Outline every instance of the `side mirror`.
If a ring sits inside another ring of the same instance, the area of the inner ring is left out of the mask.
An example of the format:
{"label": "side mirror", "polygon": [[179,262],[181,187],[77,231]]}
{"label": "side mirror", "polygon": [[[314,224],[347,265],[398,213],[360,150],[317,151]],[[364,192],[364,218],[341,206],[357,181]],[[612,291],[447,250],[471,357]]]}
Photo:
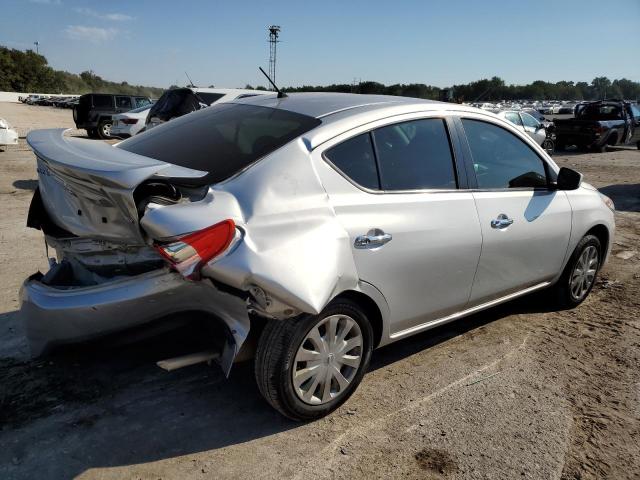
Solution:
{"label": "side mirror", "polygon": [[582,174],[569,168],[562,167],[559,172],[557,178],[557,190],[575,190],[579,188],[581,184],[583,176]]}

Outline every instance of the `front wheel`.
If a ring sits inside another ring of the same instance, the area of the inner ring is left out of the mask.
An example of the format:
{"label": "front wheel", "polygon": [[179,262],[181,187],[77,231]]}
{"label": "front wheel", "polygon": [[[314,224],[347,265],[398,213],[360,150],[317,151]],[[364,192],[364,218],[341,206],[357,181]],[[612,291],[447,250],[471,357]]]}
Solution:
{"label": "front wheel", "polygon": [[284,415],[295,420],[313,420],[329,414],[347,400],[357,387],[369,365],[373,346],[373,334],[371,326],[366,316],[356,303],[347,300],[339,300],[331,303],[321,314],[282,320],[271,320],[261,334],[255,358],[255,376],[261,394],[272,406]]}
{"label": "front wheel", "polygon": [[586,235],[578,244],[575,249],[565,268],[561,277],[552,289],[560,306],[566,308],[572,308],[577,306],[584,301],[594,286],[596,277],[600,267],[602,256],[602,247],[598,238],[593,235]]}

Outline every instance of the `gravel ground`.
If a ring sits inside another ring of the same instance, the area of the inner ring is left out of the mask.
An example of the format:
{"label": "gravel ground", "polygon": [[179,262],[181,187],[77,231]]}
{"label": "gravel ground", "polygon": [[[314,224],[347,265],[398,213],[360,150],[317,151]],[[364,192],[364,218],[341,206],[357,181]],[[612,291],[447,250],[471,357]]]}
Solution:
{"label": "gravel ground", "polygon": [[[550,311],[542,295],[530,296],[375,351],[372,368],[351,400],[330,417],[306,425],[283,419],[262,401],[255,386],[251,362],[237,365],[227,381],[216,368],[199,365],[166,374],[153,364],[183,340],[171,334],[133,344],[102,344],[70,350],[42,360],[30,360],[18,317],[18,289],[25,276],[47,267],[41,233],[25,228],[26,213],[36,181],[34,157],[21,138],[19,145],[0,153],[0,199],[4,208],[0,221],[0,479],[66,478],[99,479],[307,478],[356,478],[537,479],[638,478],[640,467],[640,205],[640,151],[622,148],[605,154],[566,154],[555,156],[558,163],[583,171],[587,180],[610,195],[619,207],[613,254],[589,299],[575,310]],[[71,111],[0,102],[0,115],[18,127],[22,136],[31,128],[72,127]]]}

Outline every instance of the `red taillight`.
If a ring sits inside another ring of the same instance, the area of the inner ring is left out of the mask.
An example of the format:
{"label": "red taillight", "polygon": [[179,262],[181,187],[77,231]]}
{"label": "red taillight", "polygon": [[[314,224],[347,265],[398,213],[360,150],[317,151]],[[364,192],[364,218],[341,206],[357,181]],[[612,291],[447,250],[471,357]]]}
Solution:
{"label": "red taillight", "polygon": [[131,119],[123,118],[125,119],[120,119],[119,121],[124,124],[131,125],[136,124],[138,121],[138,119]]}
{"label": "red taillight", "polygon": [[161,255],[169,261],[172,267],[186,277],[191,278],[197,277],[200,269],[203,265],[222,253],[229,247],[235,236],[235,221],[228,219],[199,231],[181,237],[176,241],[164,244],[156,244],[155,247]]}

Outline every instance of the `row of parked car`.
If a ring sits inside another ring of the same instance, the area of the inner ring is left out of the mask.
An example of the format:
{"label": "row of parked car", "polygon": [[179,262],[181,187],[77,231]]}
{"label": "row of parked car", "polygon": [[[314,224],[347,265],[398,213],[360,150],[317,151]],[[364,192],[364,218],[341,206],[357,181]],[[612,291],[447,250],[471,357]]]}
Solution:
{"label": "row of parked car", "polygon": [[261,95],[275,95],[275,93],[266,91],[241,89],[223,89],[188,87],[168,90],[155,102],[149,97],[92,93],[81,96],[77,104],[74,108],[73,117],[77,128],[86,130],[90,138],[128,138],[172,119],[214,104],[229,102],[237,99]]}
{"label": "row of parked car", "polygon": [[551,155],[555,148],[562,149],[571,146],[575,146],[580,150],[589,150],[599,152],[603,152],[609,147],[617,145],[636,145],[640,150],[640,107],[636,103],[619,100],[604,100],[606,101],[582,102],[576,106],[571,118],[549,120],[537,110],[532,108],[520,110],[513,109],[498,111],[497,115],[513,123],[517,128],[526,133],[545,149]]}
{"label": "row of parked car", "polygon": [[512,102],[507,101],[489,102],[480,102],[468,103],[467,105],[496,113],[506,110],[513,110],[517,111],[524,110],[534,110],[543,115],[570,114],[574,114],[576,107],[584,102],[564,100],[565,101],[556,101],[548,102],[534,101]]}
{"label": "row of parked car", "polygon": [[30,105],[51,106],[62,108],[72,108],[78,104],[79,95],[61,96],[50,96],[33,94],[25,97],[19,97],[19,101]]}

